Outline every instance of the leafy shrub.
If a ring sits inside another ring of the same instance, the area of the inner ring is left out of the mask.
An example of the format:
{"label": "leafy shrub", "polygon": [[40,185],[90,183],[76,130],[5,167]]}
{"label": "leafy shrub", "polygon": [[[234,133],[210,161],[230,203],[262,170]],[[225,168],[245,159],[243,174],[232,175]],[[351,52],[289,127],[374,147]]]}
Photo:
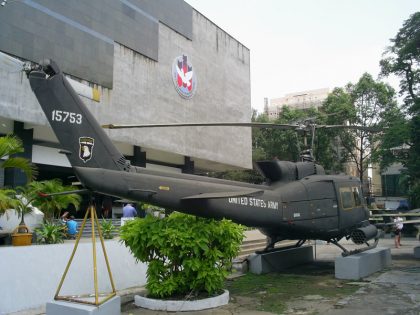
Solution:
{"label": "leafy shrub", "polygon": [[113,239],[114,235],[113,234],[117,229],[113,224],[112,220],[108,220],[104,219],[100,222],[101,231],[104,239]]}
{"label": "leafy shrub", "polygon": [[127,222],[120,230],[121,241],[128,247],[137,260],[148,263],[146,287],[151,297],[164,298],[181,295],[192,294],[197,295],[205,292],[209,295],[218,293],[222,290],[225,278],[231,266],[231,262],[239,251],[243,236],[243,227],[228,220],[217,221],[212,219],[206,219],[179,213],[173,213],[169,216],[161,219],[152,216]]}
{"label": "leafy shrub", "polygon": [[35,229],[36,234],[38,243],[51,244],[63,243],[64,240],[66,236],[66,227],[63,225],[57,224],[50,222],[46,221],[48,222],[43,223],[41,227]]}

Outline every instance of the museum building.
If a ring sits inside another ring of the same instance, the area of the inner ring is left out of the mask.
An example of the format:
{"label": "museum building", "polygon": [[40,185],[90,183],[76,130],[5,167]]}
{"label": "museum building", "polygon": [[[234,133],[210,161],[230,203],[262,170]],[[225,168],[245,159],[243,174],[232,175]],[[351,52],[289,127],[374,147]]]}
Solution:
{"label": "museum building", "polygon": [[[72,177],[72,171],[65,155],[59,153],[60,147],[22,69],[23,61],[37,62],[46,58],[54,60],[66,75],[74,89],[101,124],[201,123],[206,122],[249,122],[251,117],[250,90],[250,50],[182,0],[75,0],[67,1],[45,0],[17,0],[8,2],[0,8],[0,135],[14,133],[23,140],[25,149],[24,155],[37,165],[39,172],[38,180],[58,177],[65,181]],[[252,167],[251,129],[241,127],[172,127],[165,128],[105,130],[118,149],[135,165],[178,172],[202,172]],[[0,172],[0,185],[20,185],[25,178],[19,170]]]}

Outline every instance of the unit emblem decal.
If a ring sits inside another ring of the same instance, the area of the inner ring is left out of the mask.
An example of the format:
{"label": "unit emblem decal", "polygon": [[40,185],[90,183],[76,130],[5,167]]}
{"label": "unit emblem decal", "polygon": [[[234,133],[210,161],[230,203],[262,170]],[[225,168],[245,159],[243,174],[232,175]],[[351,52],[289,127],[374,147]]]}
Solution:
{"label": "unit emblem decal", "polygon": [[173,62],[172,67],[172,77],[175,88],[182,98],[190,99],[194,96],[197,86],[197,80],[195,74],[194,69],[191,63],[186,55],[181,55],[183,56],[176,57]]}
{"label": "unit emblem decal", "polygon": [[94,139],[90,137],[80,137],[79,140],[79,158],[85,162],[85,163],[91,159],[93,155]]}

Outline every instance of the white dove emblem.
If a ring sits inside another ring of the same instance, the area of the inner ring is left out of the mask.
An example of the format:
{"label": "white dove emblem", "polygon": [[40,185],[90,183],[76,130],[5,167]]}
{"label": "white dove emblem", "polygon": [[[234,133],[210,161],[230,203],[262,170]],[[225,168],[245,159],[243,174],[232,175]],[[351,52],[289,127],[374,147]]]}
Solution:
{"label": "white dove emblem", "polygon": [[176,65],[176,69],[179,76],[184,84],[188,84],[187,85],[188,88],[191,84],[190,80],[191,80],[193,75],[193,71],[192,70],[186,73],[184,73],[184,71],[177,66]]}

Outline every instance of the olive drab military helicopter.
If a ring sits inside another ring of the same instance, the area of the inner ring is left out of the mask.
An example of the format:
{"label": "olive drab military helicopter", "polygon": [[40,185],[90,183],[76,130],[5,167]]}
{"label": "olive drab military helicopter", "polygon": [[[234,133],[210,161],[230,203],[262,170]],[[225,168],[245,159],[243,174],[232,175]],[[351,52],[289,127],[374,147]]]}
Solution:
{"label": "olive drab military helicopter", "polygon": [[[133,166],[126,159],[115,147],[100,125],[75,92],[56,64],[50,60],[44,60],[40,65],[34,64],[25,67],[31,87],[62,147],[61,152],[66,155],[76,175],[85,188],[92,191],[125,199],[143,201],[163,207],[202,217],[219,219],[226,218],[235,222],[260,229],[269,239],[266,250],[272,250],[276,242],[286,239],[297,241],[296,247],[301,246],[306,240],[317,239],[328,241],[341,248],[344,256],[354,253],[338,243],[342,238],[350,239],[361,247],[355,251],[359,252],[376,246],[378,239],[378,229],[369,222],[369,212],[366,207],[362,196],[360,180],[356,177],[339,175],[325,175],[324,169],[313,161],[294,162],[274,160],[258,162],[258,168],[268,182],[260,185],[224,180],[189,174],[175,174]],[[245,126],[264,128],[252,123],[239,123]],[[272,128],[286,129],[291,127],[281,126]]]}

